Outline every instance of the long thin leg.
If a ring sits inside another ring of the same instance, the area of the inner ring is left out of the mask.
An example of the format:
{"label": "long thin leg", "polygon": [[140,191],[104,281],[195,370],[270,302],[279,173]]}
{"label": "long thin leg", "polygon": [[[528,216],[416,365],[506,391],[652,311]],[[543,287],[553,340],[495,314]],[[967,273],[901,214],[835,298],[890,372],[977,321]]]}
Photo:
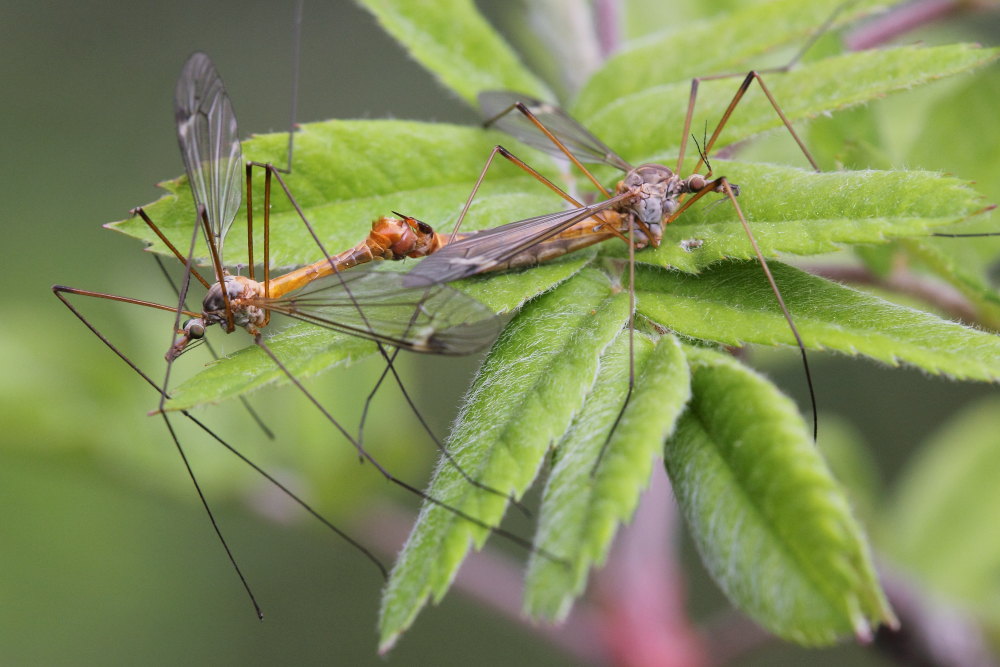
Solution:
{"label": "long thin leg", "polygon": [[766,260],[755,239],[730,184],[725,177],[720,177],[708,183],[700,190],[682,204],[663,224],[668,224],[676,219],[698,200],[710,192],[717,192],[721,188],[732,204],[742,225],[759,263],[765,275],[799,348],[808,387],[813,417],[813,439],[818,437],[818,407],[808,359],[803,341],[770,270]]}
{"label": "long thin leg", "polygon": [[[487,172],[497,153],[526,172],[576,208],[580,208],[584,205],[525,162],[500,145],[496,145],[492,150],[473,187],[454,226],[451,235],[452,241],[456,237],[472,203],[485,178]],[[603,218],[598,215],[598,219],[605,223],[609,231],[622,239],[627,240],[623,234],[612,226],[607,225]]]}
{"label": "long thin leg", "polygon": [[[371,552],[320,514],[301,498],[262,468],[231,445],[206,425],[184,409],[181,414],[194,423],[203,431],[274,485],[288,497],[320,521],[331,530],[365,555],[382,572],[383,578],[388,577],[385,568]],[[85,292],[57,285],[52,288],[55,295],[71,312],[79,320],[110,350],[162,397],[170,398],[167,392],[139,367],[86,318],[76,307],[65,298],[64,293],[92,296],[103,296],[96,293]],[[168,426],[172,434],[174,430]]]}
{"label": "long thin leg", "polygon": [[[787,117],[761,77],[761,73],[780,73],[789,71],[796,65],[817,40],[831,28],[837,17],[849,3],[844,3],[836,8],[817,31],[816,30],[790,61],[783,66],[751,71],[747,73],[732,73],[711,75],[692,79],[691,88],[675,173],[682,173],[684,158],[700,82],[745,76],[743,81],[706,144],[702,155],[709,154],[714,144],[731,115],[753,81],[757,81],[777,114],[815,171],[822,171],[802,140],[795,131]],[[699,160],[692,172],[697,173],[704,160]]]}
{"label": "long thin leg", "polygon": [[557,562],[565,562],[545,550],[534,547],[530,541],[501,528],[492,526],[473,516],[426,493],[393,475],[355,441],[314,395],[294,376],[266,344],[259,332],[255,337],[255,342],[272,360],[285,375],[320,412],[328,422],[342,434],[344,438],[354,445],[360,456],[364,457],[386,480],[418,496],[426,502],[437,505],[463,519],[481,528],[492,532],[505,538],[527,550]]}
{"label": "long thin leg", "polygon": [[[149,218],[142,207],[138,207],[131,212],[138,215],[168,248],[180,262],[184,265],[188,264],[188,259],[183,255],[161,231],[157,225]],[[193,266],[190,273],[208,290],[210,284]]]}
{"label": "long thin leg", "polygon": [[600,182],[566,146],[557,136],[546,127],[524,103],[516,102],[507,108],[484,122],[484,126],[488,127],[499,119],[515,110],[521,113],[541,131],[591,182],[595,187],[603,193],[607,199],[613,195]]}
{"label": "long thin leg", "polygon": [[187,411],[181,411],[181,413],[264,478],[338,536],[356,549],[378,568],[383,578],[388,579],[388,573],[385,567],[371,551],[327,519],[276,478],[261,467],[225,441]]}
{"label": "long thin leg", "polygon": [[[795,131],[791,123],[764,82],[758,71],[751,71],[746,74],[744,79],[705,146],[703,154],[708,155],[736,107],[748,90],[753,80],[757,81],[777,114],[815,171],[822,171],[817,163],[799,136]],[[704,81],[732,77],[730,73],[692,79],[692,84],[677,165],[676,173],[682,173],[684,155],[700,82]],[[697,173],[704,161],[701,157],[692,172]],[[783,71],[782,67],[774,71]]]}
{"label": "long thin leg", "polygon": [[[271,191],[271,170],[265,172],[264,218],[264,288],[265,298],[270,298],[270,213]],[[269,321],[270,313],[265,313],[265,323]],[[248,168],[252,167],[254,163],[249,163]]]}
{"label": "long thin leg", "polygon": [[[159,394],[159,410],[202,504],[209,518],[211,524],[243,586],[250,598],[259,619],[263,620],[263,614],[244,574],[236,561],[235,557],[224,536],[211,509],[167,414],[164,409],[174,357],[168,357],[163,382],[157,389]],[[195,225],[193,231],[183,277],[178,295],[178,302],[176,308],[170,350],[174,349],[180,324],[180,319],[192,275],[194,251],[199,226]],[[220,283],[223,281],[221,264],[204,205],[199,205],[197,212],[205,224],[205,230]],[[226,310],[231,321],[231,313],[228,299],[225,300]],[[224,296],[228,290],[222,289]]]}
{"label": "long thin leg", "polygon": [[294,128],[297,121],[297,109],[299,93],[301,54],[301,37],[304,0],[297,0],[293,18],[293,45],[292,68],[292,82],[288,144],[287,151],[287,165],[283,172],[288,174],[292,172],[294,140]]}
{"label": "long thin leg", "polygon": [[799,349],[808,387],[813,417],[813,440],[818,438],[818,407],[812,377],[804,343],[767,263],[752,233],[731,186],[725,177],[720,177],[708,185],[688,201],[692,202],[704,194],[721,186],[734,208],[750,242],[755,254],[796,342]]}
{"label": "long thin leg", "polygon": [[628,261],[629,271],[629,319],[628,323],[629,335],[629,375],[627,392],[620,409],[591,469],[591,476],[594,476],[610,444],[611,439],[623,417],[632,397],[635,385],[635,369],[634,365],[635,355],[635,310],[636,306],[635,297],[635,249],[633,240],[634,234],[634,228],[629,226],[629,255]]}
{"label": "long thin leg", "polygon": [[469,484],[483,491],[504,498],[518,509],[524,516],[531,517],[531,511],[511,494],[506,494],[480,482],[467,473],[454,458],[443,442],[440,441],[417,407],[396,369],[394,362],[400,350],[396,348],[392,352],[380,376],[366,398],[362,411],[362,415],[359,423],[357,440],[359,444],[363,446],[364,440],[364,427],[370,407],[375,395],[389,373],[393,375],[397,385],[406,402],[426,433],[431,439],[441,454],[459,473]]}
{"label": "long thin leg", "polygon": [[974,238],[981,237],[1000,236],[1000,232],[982,232],[980,233],[958,233],[954,234],[940,233],[933,233],[931,236],[947,238]]}
{"label": "long thin leg", "polygon": [[[255,266],[253,246],[253,215],[252,204],[253,200],[252,185],[252,165],[248,164],[245,167],[246,206],[248,261],[248,270],[250,279],[255,281]],[[265,215],[267,215],[266,208]]]}
{"label": "long thin leg", "polygon": [[[696,174],[703,163],[707,163],[708,155],[729,119],[754,80],[757,81],[772,107],[815,171],[820,172],[820,168],[763,80],[759,72],[782,72],[790,70],[823,33],[829,29],[844,6],[836,9],[823,25],[788,63],[782,67],[748,72],[703,149],[699,148],[699,159],[694,170]],[[681,205],[663,224],[668,224],[676,219],[696,201],[709,192],[718,190],[720,186],[731,201],[798,346],[808,387],[813,418],[813,440],[818,437],[818,409],[814,386],[804,344],[765,259],[755,239],[728,180],[721,178],[713,181]],[[678,158],[677,173],[681,172],[700,81],[735,77],[740,74],[723,74],[692,79],[691,89]]]}
{"label": "long thin leg", "polygon": [[[273,432],[267,425],[245,396],[240,396],[239,399],[244,408],[250,416],[266,436],[273,441],[275,437]],[[180,296],[180,291],[167,270],[163,262],[159,256],[154,254],[153,256],[164,278],[178,297]],[[207,338],[203,338],[203,343],[213,359],[218,360],[220,357],[212,345]],[[183,312],[188,313],[186,304],[182,304]]]}
{"label": "long thin leg", "polygon": [[[414,414],[430,436],[432,440],[448,461],[460,474],[465,479],[476,487],[509,500],[523,513],[529,513],[524,505],[506,493],[483,484],[476,480],[455,461],[451,454],[430,428],[411,399],[394,365],[395,354],[390,355],[382,344],[376,341],[377,348]],[[270,175],[276,179],[321,253],[329,258],[329,253],[320,239],[281,175],[269,164],[249,163],[265,169],[266,176],[265,185],[265,212],[269,209]],[[333,424],[358,450],[359,456],[372,462],[384,474],[388,474],[380,465],[376,464],[360,440],[354,440],[334,419]],[[354,300],[347,282],[342,282],[346,292],[351,299],[365,326],[370,327],[362,305]],[[265,221],[265,258],[267,251],[267,225]],[[331,261],[331,267],[339,278],[341,273]],[[292,379],[296,386],[305,391],[298,379]],[[268,354],[278,363],[276,359],[268,349]],[[363,434],[363,422],[358,432]],[[332,420],[331,416],[324,410],[324,414]],[[375,391],[381,382],[381,377]]]}
{"label": "long thin leg", "polygon": [[263,620],[263,613],[248,582],[219,526],[192,468],[185,452],[165,411],[162,416],[176,449],[181,457],[185,468],[195,488],[200,501],[218,538],[226,553],[227,557],[238,576],[251,601],[259,620]]}
{"label": "long thin leg", "polygon": [[[223,299],[226,316],[226,332],[230,333],[235,330],[234,317],[228,291],[225,287],[225,269],[222,264],[217,241],[212,231],[208,217],[207,211],[203,205],[198,206],[198,217],[202,225],[209,248],[218,284],[222,286],[221,293]],[[185,265],[185,278],[182,282],[183,287],[181,297],[182,302],[188,281],[187,277],[193,270],[194,245],[197,235],[197,224],[196,224],[187,261]]]}

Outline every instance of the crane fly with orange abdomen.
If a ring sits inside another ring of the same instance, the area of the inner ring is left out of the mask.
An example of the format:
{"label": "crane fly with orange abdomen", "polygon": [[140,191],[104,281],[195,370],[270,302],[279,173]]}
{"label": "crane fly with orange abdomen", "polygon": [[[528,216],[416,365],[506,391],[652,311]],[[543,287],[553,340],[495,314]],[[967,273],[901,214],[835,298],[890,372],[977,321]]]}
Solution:
{"label": "crane fly with orange abdomen", "polygon": [[[537,178],[577,208],[525,220],[471,235],[448,245],[426,258],[407,277],[407,285],[430,285],[443,280],[454,280],[481,272],[527,263],[535,256],[584,247],[616,236],[628,241],[630,284],[634,284],[634,250],[660,244],[664,227],[679,218],[694,202],[711,193],[722,193],[734,208],[800,351],[812,405],[814,439],[818,425],[816,401],[804,344],[737,200],[740,189],[723,176],[713,177],[708,154],[732,113],[753,81],[758,80],[775,110],[813,166],[817,166],[756,71],[748,74],[704,148],[699,147],[699,161],[694,174],[682,178],[684,149],[694,107],[698,80],[694,80],[677,166],[674,170],[660,164],[631,165],[560,108],[511,91],[481,92],[479,99],[487,127],[495,126],[528,144],[570,161],[587,176],[605,198],[586,207],[500,145],[492,151],[459,219],[460,224],[497,153]],[[582,163],[605,163],[626,173],[613,190],[606,188]],[[621,419],[634,385],[634,371],[630,371],[629,392],[617,418]],[[705,175],[696,172],[703,164],[709,168]],[[633,291],[631,311],[636,310]]]}

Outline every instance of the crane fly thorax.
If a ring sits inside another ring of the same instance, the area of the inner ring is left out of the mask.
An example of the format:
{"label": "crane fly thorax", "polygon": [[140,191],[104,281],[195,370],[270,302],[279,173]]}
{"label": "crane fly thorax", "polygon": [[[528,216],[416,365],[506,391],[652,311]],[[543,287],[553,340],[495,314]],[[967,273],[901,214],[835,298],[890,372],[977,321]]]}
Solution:
{"label": "crane fly thorax", "polygon": [[[635,248],[641,248],[650,243],[655,246],[659,244],[663,234],[662,221],[679,208],[678,197],[686,191],[685,182],[666,166],[655,164],[645,164],[630,170],[616,188],[616,195],[628,194],[619,210],[623,213],[632,217],[643,225],[633,225],[633,231],[640,234],[644,238],[635,240]],[[650,238],[646,238],[643,226],[648,229]]]}
{"label": "crane fly thorax", "polygon": [[[656,164],[644,164],[629,171],[624,179],[617,184],[616,195],[630,194],[618,208],[622,213],[633,216],[639,222],[644,224],[649,230],[649,241],[656,247],[662,238],[663,232],[663,225],[681,206],[680,197],[686,194],[696,193],[708,187],[712,192],[725,193],[724,178],[711,181],[705,176],[694,174],[686,178],[682,178],[665,166]],[[734,196],[738,196],[740,192],[739,186],[727,182]],[[640,238],[634,243],[637,249],[645,246],[645,238]],[[632,225],[636,229],[642,225]]]}
{"label": "crane fly thorax", "polygon": [[242,327],[263,325],[265,318],[265,311],[254,301],[264,296],[263,284],[244,276],[236,276],[226,275],[222,283],[214,283],[203,300],[203,319],[205,324],[224,324],[227,320],[225,301],[222,290],[224,285],[232,314],[234,325]]}
{"label": "crane fly thorax", "polygon": [[632,196],[623,208],[627,212],[635,215],[638,220],[648,225],[657,225],[679,207],[677,198],[686,191],[683,180],[667,167],[655,164],[644,164],[629,172],[616,188],[616,194],[630,193]]}

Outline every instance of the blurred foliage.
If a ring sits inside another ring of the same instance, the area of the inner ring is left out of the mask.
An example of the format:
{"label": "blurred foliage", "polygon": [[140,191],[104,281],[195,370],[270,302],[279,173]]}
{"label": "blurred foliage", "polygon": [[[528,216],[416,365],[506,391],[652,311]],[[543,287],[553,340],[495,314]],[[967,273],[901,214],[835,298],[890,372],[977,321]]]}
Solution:
{"label": "blurred foliage", "polygon": [[[185,432],[201,479],[265,606],[267,621],[257,624],[205,521],[158,418],[145,416],[157,399],[46,293],[49,283],[58,282],[170,302],[156,268],[130,241],[98,227],[152,196],[151,183],[179,172],[169,98],[179,66],[190,51],[208,48],[219,62],[245,131],[284,127],[286,113],[285,8],[245,2],[206,10],[201,3],[167,5],[128,3],[103,8],[47,5],[6,7],[5,46],[21,56],[0,63],[14,102],[4,111],[12,128],[3,193],[11,223],[4,247],[4,265],[16,284],[6,291],[0,406],[5,431],[0,439],[0,490],[10,518],[2,523],[4,627],[0,648],[12,663],[45,664],[277,662],[374,664],[378,574],[356,554],[300,522],[301,515],[195,433]],[[954,411],[993,389],[930,380],[913,371],[893,373],[853,362],[817,362],[821,405],[857,423],[893,490],[896,477],[932,476],[933,499],[909,507],[903,481],[889,513],[874,511],[877,547],[932,584],[935,591],[997,625],[986,596],[995,591],[996,546],[981,534],[993,524],[984,476],[961,475],[961,466],[988,459],[998,432],[977,416],[926,446],[945,460],[957,456],[950,481],[904,459]],[[973,180],[989,202],[1000,200],[995,109],[996,66],[810,123],[809,144],[830,123],[834,139],[817,150],[825,165],[926,168]],[[356,8],[310,6],[304,45],[303,118],[403,116],[471,123],[475,115],[447,96]],[[345,447],[291,391],[263,391],[253,399],[280,440],[267,442],[238,406],[203,410],[210,423],[337,517],[349,518],[387,487]],[[536,655],[541,665],[565,659],[453,595],[392,654],[402,664],[459,663],[471,655]],[[160,368],[170,317],[88,302],[88,311],[147,368]],[[438,433],[444,433],[466,384],[470,363],[408,360],[413,392]],[[390,464],[420,484],[433,447],[427,442],[406,448],[418,427],[401,421],[398,395],[376,406],[368,440]],[[905,555],[888,547],[897,515],[918,533],[922,511],[944,523],[963,517],[958,540],[970,558],[933,564],[936,533],[913,534]],[[353,424],[362,393],[382,369],[375,363],[324,376],[314,387]],[[939,241],[938,247],[983,282],[995,279],[996,243]],[[918,37],[931,44],[961,38],[998,43],[988,20],[959,20],[930,28]],[[668,10],[674,26],[722,9],[721,3],[685,3],[688,14]],[[778,359],[772,373],[788,387],[799,386],[798,368]],[[622,23],[633,35],[652,29],[654,20],[635,10]],[[760,154],[788,152],[775,137],[750,148]],[[856,653],[842,650],[808,656],[841,664]],[[859,482],[847,486],[867,486],[872,470],[862,464]],[[627,5],[663,11],[663,3],[636,1]],[[155,49],[143,48],[142,34],[156,34]],[[978,228],[995,226],[996,216],[980,216]],[[904,261],[882,255],[885,268]],[[201,365],[191,353],[188,372]],[[700,74],[699,53],[690,62]],[[785,658],[799,665],[801,652]]]}

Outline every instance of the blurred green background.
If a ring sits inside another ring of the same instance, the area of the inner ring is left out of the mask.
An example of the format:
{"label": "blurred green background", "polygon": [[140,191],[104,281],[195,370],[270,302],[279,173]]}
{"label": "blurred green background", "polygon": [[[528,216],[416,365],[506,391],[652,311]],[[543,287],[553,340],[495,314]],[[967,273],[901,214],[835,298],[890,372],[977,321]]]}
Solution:
{"label": "blurred green background", "polygon": [[[292,13],[283,3],[175,1],[171,3],[1,3],[0,8],[0,79],[4,84],[3,266],[13,285],[5,289],[0,351],[0,655],[6,664],[210,663],[383,664],[373,653],[380,578],[377,571],[185,424],[180,431],[224,529],[264,608],[266,621],[259,624],[218,546],[159,418],[146,416],[157,398],[50,295],[53,283],[170,302],[170,293],[154,263],[133,241],[100,227],[158,196],[154,183],[181,173],[172,117],[172,93],[181,65],[193,50],[207,50],[224,77],[244,135],[287,127]],[[476,115],[442,90],[351,2],[308,3],[303,36],[299,120],[394,117],[472,123]],[[257,394],[254,403],[281,438],[267,442],[232,405],[200,412],[210,425],[365,537],[391,551],[402,536],[391,521],[373,518],[416,503],[392,492],[289,390]],[[923,439],[951,414],[997,391],[816,354],[817,388],[826,423],[849,419],[876,461],[873,476],[890,484]],[[389,659],[397,664],[486,664],[575,662],[524,627],[453,593],[439,607],[426,610]],[[158,379],[169,337],[170,317],[130,307],[76,299],[94,321]],[[942,169],[979,181],[990,201],[1000,201],[1000,132],[983,127],[979,133],[956,136],[949,152],[906,148],[908,165]],[[434,450],[388,391],[368,432],[369,443],[419,487],[424,481]],[[476,362],[407,359],[413,391],[438,433],[444,433]],[[360,397],[379,368],[373,363],[328,375],[312,386],[353,425]],[[968,96],[970,113],[1000,99],[1000,78],[994,70],[947,84],[947,96]],[[802,382],[794,354],[759,355],[774,378],[801,401]],[[937,36],[998,42],[983,19],[939,26]],[[726,606],[708,583],[693,581],[692,607],[699,618]],[[895,98],[880,112],[888,118],[918,101],[935,111],[918,90],[916,97]],[[864,655],[855,648],[824,653],[832,663]],[[802,656],[783,648],[762,656],[793,662]],[[194,372],[201,362],[186,356],[178,372]],[[222,351],[245,344],[235,334]],[[493,2],[488,9],[502,14],[507,3]]]}

